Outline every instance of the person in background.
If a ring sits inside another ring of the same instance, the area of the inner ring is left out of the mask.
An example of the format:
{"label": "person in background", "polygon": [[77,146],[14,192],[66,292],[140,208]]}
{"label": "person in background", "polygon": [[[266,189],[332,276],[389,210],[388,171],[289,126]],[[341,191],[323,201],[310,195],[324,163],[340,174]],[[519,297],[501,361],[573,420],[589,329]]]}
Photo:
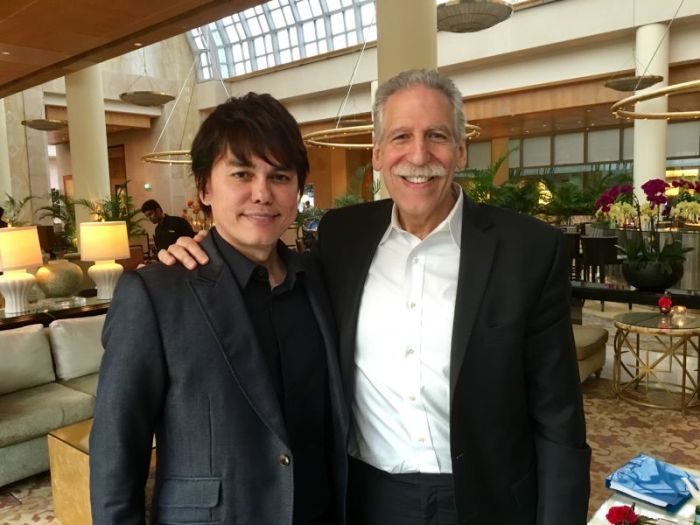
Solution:
{"label": "person in background", "polygon": [[192,169],[202,205],[217,224],[203,243],[211,263],[193,271],[158,264],[121,275],[103,330],[104,357],[101,366],[90,446],[90,493],[94,525],[145,524],[144,491],[154,435],[157,451],[152,523],[176,523],[238,525],[343,525],[347,474],[346,452],[348,417],[337,364],[336,333],[320,274],[311,261],[289,251],[279,238],[295,218],[298,198],[309,169],[308,159],[296,121],[274,97],[252,93],[220,104],[203,123],[191,146]]}
{"label": "person in background", "polygon": [[142,204],[141,211],[151,222],[156,225],[155,230],[154,241],[157,249],[161,249],[165,248],[176,241],[181,236],[193,237],[195,233],[188,221],[184,218],[165,214],[157,201],[153,199],[149,199]]}
{"label": "person in background", "polygon": [[[567,248],[562,232],[534,218],[469,200],[453,178],[467,160],[462,95],[451,80],[435,71],[415,70],[400,73],[377,88],[373,110],[374,129],[373,166],[382,176],[391,199],[330,210],[321,220],[316,251],[326,281],[340,334],[339,359],[347,398],[351,404],[350,473],[348,484],[348,523],[355,525],[474,525],[488,523],[507,525],[585,525],[589,495],[590,449],[586,442],[585,423],[570,318]],[[183,238],[158,257],[169,264],[177,259],[190,268],[209,259],[193,239]]]}
{"label": "person in background", "polygon": [[0,209],[0,228],[3,228],[8,227],[8,223],[3,220],[2,219],[2,218],[4,214],[4,210],[1,206]]}

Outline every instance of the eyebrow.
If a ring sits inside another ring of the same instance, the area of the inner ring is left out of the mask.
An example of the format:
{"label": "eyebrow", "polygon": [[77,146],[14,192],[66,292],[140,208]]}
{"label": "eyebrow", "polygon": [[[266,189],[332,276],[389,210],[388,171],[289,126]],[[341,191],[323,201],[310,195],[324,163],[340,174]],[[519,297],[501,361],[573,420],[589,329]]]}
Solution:
{"label": "eyebrow", "polygon": [[[227,161],[227,165],[233,167],[249,168],[253,168],[253,165],[250,163],[242,161],[232,156],[232,158]],[[270,164],[272,167],[272,171],[276,173],[283,172],[294,172],[296,175],[296,169],[292,166],[280,165],[276,165]]]}

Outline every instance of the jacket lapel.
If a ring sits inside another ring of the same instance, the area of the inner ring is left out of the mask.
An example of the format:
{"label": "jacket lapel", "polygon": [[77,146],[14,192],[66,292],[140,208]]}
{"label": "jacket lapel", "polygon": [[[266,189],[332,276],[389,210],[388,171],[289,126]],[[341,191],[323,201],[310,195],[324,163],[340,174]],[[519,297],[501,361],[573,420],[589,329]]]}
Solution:
{"label": "jacket lapel", "polygon": [[454,392],[456,382],[464,360],[467,347],[472,335],[477,313],[484,295],[497,245],[497,240],[486,233],[491,226],[489,219],[480,211],[478,206],[465,196],[462,227],[458,285],[455,306],[451,354],[450,375],[450,391]]}
{"label": "jacket lapel", "polygon": [[281,410],[267,365],[264,359],[238,285],[215,245],[210,234],[202,241],[202,246],[209,256],[210,262],[196,270],[189,282],[198,304],[216,340],[233,377],[264,424],[284,442],[289,444],[287,433]]}
{"label": "jacket lapel", "polygon": [[[347,264],[349,268],[347,285],[350,291],[349,309],[343,319],[337,321],[343,324],[340,328],[340,365],[346,391],[346,399],[350,402],[354,397],[354,375],[355,369],[354,360],[359,312],[365,284],[372,261],[381,239],[390,223],[393,201],[386,199],[370,213],[366,213],[362,218],[365,222],[352,226],[361,233],[356,239],[351,239],[354,244],[355,250],[352,261],[338,261],[338,264]],[[352,262],[357,262],[353,267]]]}
{"label": "jacket lapel", "polygon": [[322,335],[324,344],[326,350],[325,354],[327,363],[329,382],[329,389],[334,412],[339,419],[342,436],[346,430],[349,424],[341,387],[342,382],[339,373],[337,350],[337,331],[331,315],[332,310],[321,279],[320,273],[311,257],[304,257],[307,295]]}

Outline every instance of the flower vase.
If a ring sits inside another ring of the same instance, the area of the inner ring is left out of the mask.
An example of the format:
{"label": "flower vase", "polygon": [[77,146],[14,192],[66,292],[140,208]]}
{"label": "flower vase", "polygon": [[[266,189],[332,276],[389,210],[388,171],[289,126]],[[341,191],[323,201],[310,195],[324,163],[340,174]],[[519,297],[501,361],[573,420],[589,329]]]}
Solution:
{"label": "flower vase", "polygon": [[641,266],[628,262],[623,262],[622,267],[622,273],[627,283],[639,290],[657,292],[662,292],[676,284],[680,280],[683,275],[684,268],[682,263],[678,262],[671,263],[671,273],[665,272],[661,264],[657,262],[647,262],[645,265]]}
{"label": "flower vase", "polygon": [[50,260],[46,265],[40,267],[36,273],[36,282],[47,298],[68,297],[72,296],[79,290],[84,278],[82,269],[76,264],[64,259]]}

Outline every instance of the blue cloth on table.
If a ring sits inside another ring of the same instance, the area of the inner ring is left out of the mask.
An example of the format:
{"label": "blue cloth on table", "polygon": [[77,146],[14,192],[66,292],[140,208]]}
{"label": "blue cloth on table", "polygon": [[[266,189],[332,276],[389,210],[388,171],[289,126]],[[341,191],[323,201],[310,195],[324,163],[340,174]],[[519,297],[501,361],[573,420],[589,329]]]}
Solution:
{"label": "blue cloth on table", "polygon": [[654,505],[662,507],[671,512],[678,510],[691,496],[689,491],[682,478],[686,478],[697,488],[694,477],[688,473],[674,466],[644,454],[640,454],[618,469],[605,479],[605,486]]}

